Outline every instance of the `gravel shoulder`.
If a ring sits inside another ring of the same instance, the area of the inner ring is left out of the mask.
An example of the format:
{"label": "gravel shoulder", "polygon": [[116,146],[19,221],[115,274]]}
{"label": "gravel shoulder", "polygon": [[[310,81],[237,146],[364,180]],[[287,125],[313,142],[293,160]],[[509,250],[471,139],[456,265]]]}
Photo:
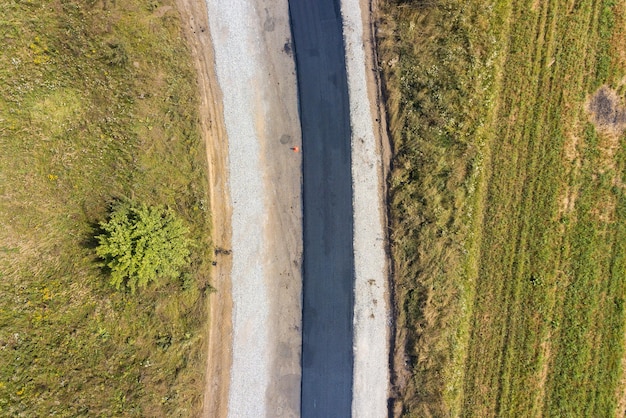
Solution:
{"label": "gravel shoulder", "polygon": [[352,135],[352,163],[354,219],[355,295],[354,318],[354,366],[352,416],[362,418],[387,416],[389,370],[389,324],[391,323],[388,286],[389,270],[386,251],[386,238],[385,181],[388,164],[389,149],[380,97],[371,18],[371,0],[340,0],[343,20]]}
{"label": "gravel shoulder", "polygon": [[232,356],[228,400],[228,417],[294,417],[299,415],[300,389],[302,216],[301,203],[301,157],[290,149],[300,145],[301,137],[297,106],[295,70],[290,48],[290,33],[287,1],[239,0],[233,1],[207,0],[209,27],[215,53],[215,65],[218,83],[223,95],[223,112],[228,143],[228,174],[232,213]]}

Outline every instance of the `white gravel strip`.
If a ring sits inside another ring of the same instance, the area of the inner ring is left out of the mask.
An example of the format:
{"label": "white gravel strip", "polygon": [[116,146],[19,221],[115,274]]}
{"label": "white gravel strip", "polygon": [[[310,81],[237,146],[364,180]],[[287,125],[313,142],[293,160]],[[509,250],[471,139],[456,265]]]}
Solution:
{"label": "white gravel strip", "polygon": [[368,92],[362,13],[366,13],[359,0],[341,0],[341,9],[343,20],[352,135],[352,166],[354,223],[355,291],[354,324],[354,365],[352,414],[354,418],[378,418],[387,416],[387,405],[389,376],[388,357],[388,318],[386,258],[384,247],[384,223],[382,193],[382,173],[380,151],[375,134]]}
{"label": "white gravel strip", "polygon": [[264,225],[267,214],[260,163],[260,150],[259,137],[255,121],[264,116],[257,107],[258,100],[256,87],[262,81],[259,71],[261,64],[258,28],[255,24],[257,17],[251,1],[243,0],[207,0],[209,24],[215,52],[216,72],[223,96],[224,119],[229,143],[229,178],[233,212],[232,219],[232,283],[233,359],[229,395],[229,417],[263,417],[266,413],[266,389],[268,385],[269,356],[267,290],[264,279],[263,250]]}

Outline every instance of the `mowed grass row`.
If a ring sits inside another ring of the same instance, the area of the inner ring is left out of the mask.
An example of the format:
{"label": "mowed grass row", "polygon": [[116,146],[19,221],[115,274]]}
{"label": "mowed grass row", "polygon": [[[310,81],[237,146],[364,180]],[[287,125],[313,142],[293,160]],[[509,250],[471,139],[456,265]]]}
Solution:
{"label": "mowed grass row", "polygon": [[[476,296],[464,391],[464,415],[480,416],[611,416],[615,414],[624,340],[623,307],[625,270],[614,267],[623,263],[622,234],[624,189],[620,186],[623,168],[617,165],[618,155],[605,155],[603,142],[620,141],[615,138],[603,138],[588,121],[584,102],[603,83],[618,87],[624,69],[611,68],[605,37],[612,33],[613,5],[607,2],[584,2],[574,5],[564,2],[515,2],[512,6],[511,31],[495,123],[497,133],[491,141],[491,173],[488,178]],[[622,152],[619,146],[611,149],[617,154]]]}
{"label": "mowed grass row", "polygon": [[[440,1],[388,6],[381,30],[381,56],[386,67],[387,94],[395,152],[392,194],[393,249],[399,317],[398,352],[405,352],[406,375],[401,367],[395,382],[400,400],[397,412],[410,416],[613,416],[623,400],[622,359],[624,352],[624,199],[624,134],[601,132],[590,123],[585,108],[589,98],[603,83],[625,95],[623,46],[624,4],[617,2],[521,1],[471,2]],[[446,26],[458,12],[471,22],[480,7],[491,12],[488,24]],[[467,92],[460,87],[472,80],[492,80],[487,89]],[[451,132],[446,127],[457,118],[475,130]],[[445,97],[436,108],[437,119],[426,104],[434,98]],[[457,52],[453,65],[447,65],[445,54]],[[460,181],[450,181],[458,165],[472,168],[455,172]],[[483,36],[494,40],[485,46],[476,41]],[[440,68],[435,78],[427,70],[432,67]],[[474,104],[467,111],[459,103]],[[467,144],[460,153],[458,142]],[[427,80],[418,86],[414,79]],[[442,84],[441,79],[459,83]]]}
{"label": "mowed grass row", "polygon": [[[195,74],[176,10],[170,0],[86,1],[71,0],[33,1],[5,0],[0,5],[0,184],[0,416],[192,416],[198,413],[204,387],[206,307],[211,257],[205,151],[199,134]],[[190,229],[195,244],[190,265],[179,282],[158,284],[133,295],[114,290],[96,263],[93,236],[114,200],[126,198],[173,207]]]}

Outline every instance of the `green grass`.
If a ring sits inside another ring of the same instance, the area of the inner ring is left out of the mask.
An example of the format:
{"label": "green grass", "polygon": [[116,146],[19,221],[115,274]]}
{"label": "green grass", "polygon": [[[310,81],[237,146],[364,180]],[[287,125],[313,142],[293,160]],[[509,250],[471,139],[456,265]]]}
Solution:
{"label": "green grass", "polygon": [[[205,364],[208,274],[211,258],[205,151],[199,134],[195,74],[176,10],[170,1],[82,1],[74,0],[30,1],[8,0],[0,3],[0,38],[4,47],[0,56],[0,302],[0,416],[192,416],[198,413],[202,397]],[[150,204],[164,204],[174,209],[189,227],[195,244],[185,280],[159,284],[132,295],[114,290],[96,263],[93,237],[98,223],[106,218],[111,203],[120,198],[130,198]]]}
{"label": "green grass", "polygon": [[604,83],[623,94],[624,63],[616,19],[624,19],[624,5],[611,1],[568,2],[496,1],[489,2],[442,0],[435,5],[414,3],[384,6],[379,43],[385,76],[394,153],[391,193],[392,242],[399,321],[396,368],[397,412],[409,416],[611,416],[616,413],[624,352],[624,220],[626,197],[624,185],[624,136],[616,138],[596,131],[585,112],[585,100]]}

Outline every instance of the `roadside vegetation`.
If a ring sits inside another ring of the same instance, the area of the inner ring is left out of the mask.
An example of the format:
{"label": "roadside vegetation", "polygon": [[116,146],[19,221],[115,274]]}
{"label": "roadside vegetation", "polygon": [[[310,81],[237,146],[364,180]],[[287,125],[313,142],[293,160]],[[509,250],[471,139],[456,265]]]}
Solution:
{"label": "roadside vegetation", "polygon": [[[195,73],[176,10],[170,0],[85,1],[73,0],[30,1],[8,0],[0,2],[0,181],[0,416],[148,416],[185,417],[198,415],[204,387],[209,263],[211,259],[205,152],[198,125]],[[189,240],[188,263],[171,280],[155,280],[133,293],[111,285],[111,272],[99,267],[96,235],[102,233],[100,223],[108,220],[114,202],[129,200],[149,206],[169,208]]]}
{"label": "roadside vegetation", "polygon": [[624,299],[626,295],[626,181],[625,114],[626,74],[625,35],[626,3],[617,1],[449,0],[421,1],[385,1],[381,6],[378,29],[379,57],[383,70],[394,157],[390,185],[390,210],[397,321],[394,358],[394,409],[396,416],[612,416],[624,414]]}
{"label": "roadside vegetation", "polygon": [[96,253],[103,261],[101,265],[111,277],[110,283],[118,289],[129,290],[133,293],[139,288],[145,288],[152,283],[164,280],[179,279],[189,260],[189,247],[191,243],[187,236],[189,231],[173,210],[121,201],[114,204],[108,221],[99,223],[103,233],[96,236],[99,244],[96,248]]}

